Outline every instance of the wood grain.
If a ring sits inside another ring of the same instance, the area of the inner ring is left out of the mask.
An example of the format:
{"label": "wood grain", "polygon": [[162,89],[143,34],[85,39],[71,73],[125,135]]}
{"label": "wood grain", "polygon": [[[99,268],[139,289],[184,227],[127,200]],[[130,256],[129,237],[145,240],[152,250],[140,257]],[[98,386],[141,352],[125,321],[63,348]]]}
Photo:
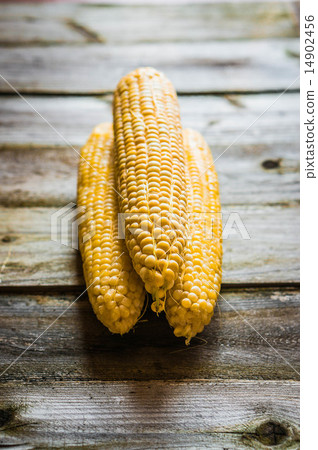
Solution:
{"label": "wood grain", "polygon": [[[284,95],[274,94],[241,95],[221,96],[183,96],[179,98],[183,128],[194,128],[203,133],[211,146],[229,146],[238,138],[237,144],[259,146],[269,144],[286,145],[298,144],[299,136],[299,93],[285,93]],[[66,143],[58,134],[56,130],[72,145],[81,147],[85,142],[93,127],[98,123],[104,121],[112,121],[112,96],[94,97],[28,96],[24,97],[30,104],[15,96],[1,96],[0,101],[0,113],[2,117],[0,124],[0,146],[3,148],[10,145],[10,149],[20,145],[34,147],[44,146],[65,147]],[[32,107],[47,120],[57,130],[53,129],[34,111]]]}
{"label": "wood grain", "polygon": [[[118,6],[123,2],[132,4],[132,0],[117,0],[116,5],[42,4],[2,4],[0,22],[1,72],[40,114],[42,118],[1,79],[0,86],[0,132],[1,183],[0,192],[0,374],[44,331],[43,335],[1,376],[0,423],[0,447],[25,450],[43,448],[194,449],[299,449],[299,247],[298,238],[299,164],[298,47],[297,2],[229,2],[175,0],[171,2],[151,0],[151,6]],[[75,199],[77,154],[95,124],[111,119],[111,94],[119,78],[131,69],[144,64],[163,70],[175,84],[179,93],[183,124],[203,133],[212,149],[220,180],[225,223],[230,212],[237,212],[250,235],[251,240],[242,240],[236,233],[224,241],[224,284],[213,321],[189,347],[174,336],[164,317],[157,317],[148,309],[133,331],[125,337],[111,335],[97,320],[85,295],[79,251],[51,240],[50,215]],[[293,92],[280,95],[288,86]]]}
{"label": "wood grain", "polygon": [[[295,282],[299,281],[298,228],[298,208],[277,206],[258,207],[238,205],[230,209],[223,209],[223,223],[227,224],[227,237],[224,241],[223,283],[284,283]],[[83,286],[81,262],[78,251],[68,246],[72,244],[71,221],[66,220],[60,230],[59,225],[57,238],[59,242],[51,241],[51,215],[59,210],[58,208],[1,208],[0,240],[1,286],[57,286],[61,285],[76,286]],[[239,230],[241,223],[251,239],[247,239]],[[61,245],[62,240],[68,245]]]}
{"label": "wood grain", "polygon": [[33,383],[42,381],[127,380],[229,379],[299,379],[299,291],[292,289],[259,289],[223,290],[213,319],[208,327],[186,347],[182,338],[176,338],[163,315],[158,317],[149,310],[131,333],[122,337],[111,334],[96,318],[85,294],[70,306],[81,292],[70,294],[0,294],[0,313],[1,333],[0,337],[1,359],[0,373],[43,331],[64,311],[69,307],[65,313],[2,377],[3,382],[23,381]]}
{"label": "wood grain", "polygon": [[[12,17],[10,9],[4,11],[3,6],[0,6],[1,13],[0,26],[0,45],[12,47],[18,45],[44,45],[70,43],[82,44],[87,42],[86,38],[72,27],[68,26],[64,21],[60,21],[50,17],[35,17],[32,11],[27,4],[25,10],[26,15],[21,17],[21,11],[19,17]],[[40,5],[37,6],[41,9]]]}
{"label": "wood grain", "polygon": [[[113,91],[119,79],[124,75],[139,66],[153,66],[162,71],[170,78],[179,93],[213,93],[269,91],[281,91],[291,87],[296,90],[299,86],[299,63],[297,55],[299,51],[299,43],[297,38],[283,39],[217,41],[203,42],[144,43],[137,45],[115,45],[91,44],[84,46],[66,46],[1,48],[0,64],[3,68],[2,75],[21,93],[101,94]],[[0,92],[12,93],[12,89],[5,81],[0,80]]]}
{"label": "wood grain", "polygon": [[[84,443],[89,447],[100,444],[105,448],[140,448],[140,443],[151,442],[157,448],[180,448],[180,443],[188,440],[187,448],[195,443],[201,448],[243,448],[248,444],[254,448],[272,448],[261,446],[267,443],[280,443],[279,449],[299,447],[298,425],[299,421],[299,408],[295,406],[299,399],[299,383],[288,381],[231,381],[143,382],[129,381],[113,383],[56,383],[49,385],[40,384],[29,386],[8,385],[2,388],[3,399],[8,401],[8,405],[17,405],[17,411],[8,424],[8,435],[12,434],[17,438],[21,437],[35,447],[76,445],[82,447]],[[259,432],[273,423],[277,424],[282,434],[273,436]]]}
{"label": "wood grain", "polygon": [[[298,148],[296,144],[263,144],[256,145],[250,144],[241,146],[235,145],[216,162],[220,185],[222,205],[225,207],[239,205],[273,205],[278,204],[287,206],[299,204],[299,163],[297,155]],[[45,147],[31,148],[27,146],[0,150],[1,160],[0,174],[2,181],[0,188],[0,205],[11,207],[29,207],[38,206],[61,207],[71,202],[76,202],[77,168],[79,157],[72,148],[49,148]],[[213,146],[213,155],[219,155],[226,147]],[[81,150],[76,146],[77,151]]]}
{"label": "wood grain", "polygon": [[[267,3],[256,3],[228,3],[179,5],[173,4],[144,6],[138,5],[128,6],[100,6],[90,5],[60,4],[58,8],[50,4],[27,4],[19,5],[11,4],[1,5],[1,12],[0,43],[4,45],[26,45],[81,44],[85,42],[100,40],[112,44],[120,44],[150,42],[198,41],[230,39],[246,39],[284,37],[294,37],[298,35],[298,31],[293,19],[292,4],[275,2]],[[164,27],[165,33],[161,32]]]}

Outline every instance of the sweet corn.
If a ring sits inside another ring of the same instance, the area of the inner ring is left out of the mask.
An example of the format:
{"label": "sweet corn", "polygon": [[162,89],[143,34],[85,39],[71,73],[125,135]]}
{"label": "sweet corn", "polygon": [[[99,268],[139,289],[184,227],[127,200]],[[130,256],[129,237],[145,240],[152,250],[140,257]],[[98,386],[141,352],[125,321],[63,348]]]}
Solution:
{"label": "sweet corn", "polygon": [[136,323],[141,313],[145,297],[145,293],[142,282],[134,270],[123,239],[118,239],[118,195],[115,189],[115,176],[113,160],[113,130],[111,124],[101,124],[95,128],[81,152],[78,177],[78,207],[82,209],[83,214],[80,220],[79,233],[79,244],[83,262],[84,275],[88,291],[89,299],[98,318],[111,332],[123,334],[129,331]]}
{"label": "sweet corn", "polygon": [[[222,243],[222,226],[220,214],[220,207],[218,183],[217,176],[210,151],[202,136],[193,130],[184,130],[183,136],[186,155],[186,170],[189,222],[190,222],[189,235],[183,255],[184,267],[179,272],[178,278],[174,286],[168,293],[166,303],[166,316],[177,337],[186,337],[186,344],[210,322],[215,306],[221,283]],[[209,236],[208,233],[212,226],[212,232]]]}
{"label": "sweet corn", "polygon": [[146,290],[154,296],[153,308],[158,314],[164,307],[165,297],[167,289],[171,289],[175,282],[182,262],[182,255],[185,243],[184,236],[186,220],[186,195],[184,151],[178,102],[174,88],[165,76],[151,68],[142,68],[134,71],[121,79],[115,92],[113,109],[115,140],[115,161],[117,172],[117,185],[120,195],[120,211],[126,214],[126,243],[135,269],[145,283]]}

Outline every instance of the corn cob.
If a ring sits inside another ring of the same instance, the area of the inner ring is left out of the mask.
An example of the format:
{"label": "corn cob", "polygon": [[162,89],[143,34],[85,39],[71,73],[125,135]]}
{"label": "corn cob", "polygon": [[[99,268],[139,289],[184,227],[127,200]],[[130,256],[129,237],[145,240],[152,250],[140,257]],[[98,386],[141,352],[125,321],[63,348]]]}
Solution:
{"label": "corn cob", "polygon": [[[186,337],[186,344],[210,322],[220,288],[221,280],[222,245],[221,237],[222,229],[217,175],[213,163],[212,155],[206,143],[200,134],[192,130],[184,130],[183,134],[186,157],[186,170],[188,201],[188,211],[191,224],[190,237],[187,241],[183,257],[185,262],[184,268],[180,270],[175,286],[168,292],[166,303],[166,316],[177,337]],[[213,227],[212,234],[208,237],[206,227],[211,218]]]}
{"label": "corn cob", "polygon": [[120,211],[126,215],[126,243],[135,269],[145,283],[146,290],[153,295],[155,301],[151,307],[159,313],[163,308],[167,289],[172,288],[182,264],[182,254],[185,243],[184,236],[184,228],[186,221],[186,194],[184,153],[179,108],[174,88],[165,76],[151,68],[141,68],[125,76],[119,83],[115,92],[114,102],[115,160],[117,172],[117,186],[122,197],[120,201]]}
{"label": "corn cob", "polygon": [[[84,273],[90,301],[97,317],[111,332],[123,334],[129,331],[137,321],[140,316],[145,297],[145,293],[142,282],[134,270],[123,239],[118,239],[118,195],[115,189],[115,177],[113,159],[113,130],[111,124],[101,124],[94,129],[88,141],[81,151],[78,179],[78,206],[84,211],[79,228],[79,244],[83,262]],[[91,232],[92,237],[87,239]]]}

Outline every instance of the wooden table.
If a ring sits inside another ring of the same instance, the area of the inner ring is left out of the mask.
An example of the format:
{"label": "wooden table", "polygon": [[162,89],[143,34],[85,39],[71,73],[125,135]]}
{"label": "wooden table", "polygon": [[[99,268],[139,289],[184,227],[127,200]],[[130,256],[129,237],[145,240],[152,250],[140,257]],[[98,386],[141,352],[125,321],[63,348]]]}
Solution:
{"label": "wooden table", "polygon": [[[298,90],[299,86],[297,5],[288,2],[183,4],[180,0],[175,4],[139,6],[130,5],[12,4],[1,4],[0,59],[0,83],[1,211],[0,234],[0,337],[1,357],[0,446],[20,449],[43,448],[197,448],[230,449],[261,448],[294,449],[299,447],[299,353],[299,278],[298,221],[299,210],[298,161]],[[175,338],[165,319],[148,311],[129,336],[111,336],[93,315],[86,293],[73,303],[84,289],[79,251],[51,240],[50,225],[51,215],[76,199],[77,153],[95,124],[111,119],[112,93],[119,78],[127,72],[140,65],[151,65],[166,73],[178,90],[184,126],[195,128],[202,132],[211,146],[219,175],[223,209],[227,218],[232,211],[238,213],[251,239],[232,233],[224,243],[224,282],[215,317],[205,331],[186,348],[182,339]],[[42,336],[20,357],[21,353],[43,332]]]}

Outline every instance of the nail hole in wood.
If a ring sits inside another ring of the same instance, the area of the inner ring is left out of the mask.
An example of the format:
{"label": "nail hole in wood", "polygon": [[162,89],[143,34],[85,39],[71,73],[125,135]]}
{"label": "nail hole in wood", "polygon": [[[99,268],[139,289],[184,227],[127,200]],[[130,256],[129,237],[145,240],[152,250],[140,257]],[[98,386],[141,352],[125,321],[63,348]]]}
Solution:
{"label": "nail hole in wood", "polygon": [[256,432],[259,441],[263,444],[272,446],[279,445],[286,441],[289,435],[288,429],[283,425],[277,422],[269,421],[262,424],[257,428]]}
{"label": "nail hole in wood", "polygon": [[1,242],[7,243],[11,242],[15,240],[16,240],[16,238],[9,235],[5,235],[1,240],[3,241]]}
{"label": "nail hole in wood", "polygon": [[268,169],[274,169],[279,167],[280,165],[281,159],[269,159],[262,162],[262,164],[263,168]]}
{"label": "nail hole in wood", "polygon": [[14,410],[10,408],[6,408],[8,409],[0,409],[0,427],[2,427],[6,424],[11,421],[14,415]]}

